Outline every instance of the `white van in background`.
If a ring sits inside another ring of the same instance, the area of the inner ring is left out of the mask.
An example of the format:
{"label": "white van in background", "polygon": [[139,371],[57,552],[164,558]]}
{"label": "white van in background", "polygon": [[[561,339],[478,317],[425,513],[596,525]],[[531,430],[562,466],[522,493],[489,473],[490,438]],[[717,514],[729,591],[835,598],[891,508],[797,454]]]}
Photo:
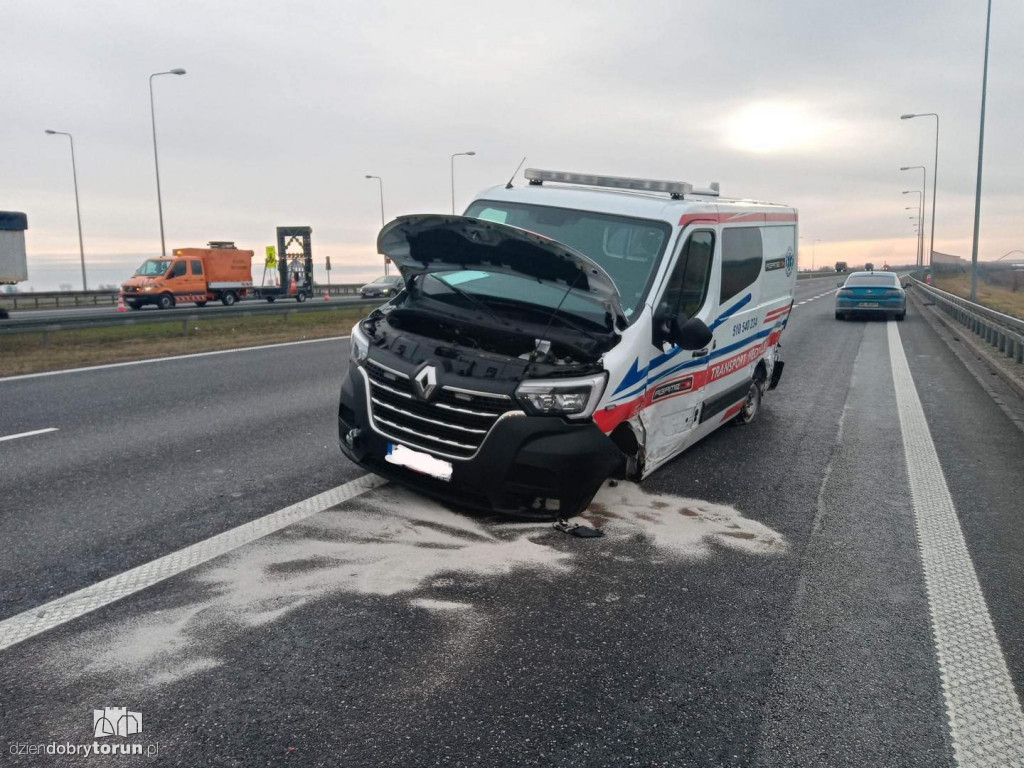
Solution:
{"label": "white van in background", "polygon": [[512,513],[568,516],[583,509],[608,475],[642,478],[726,422],[751,422],[780,376],[779,340],[791,310],[796,277],[797,213],[792,207],[720,197],[717,186],[699,190],[686,183],[585,175],[528,169],[526,187],[499,186],[481,193],[462,216],[430,215],[400,217],[382,229],[377,246],[401,270],[407,289],[352,330],[352,362],[340,396],[339,429],[342,451],[360,465],[436,495]]}

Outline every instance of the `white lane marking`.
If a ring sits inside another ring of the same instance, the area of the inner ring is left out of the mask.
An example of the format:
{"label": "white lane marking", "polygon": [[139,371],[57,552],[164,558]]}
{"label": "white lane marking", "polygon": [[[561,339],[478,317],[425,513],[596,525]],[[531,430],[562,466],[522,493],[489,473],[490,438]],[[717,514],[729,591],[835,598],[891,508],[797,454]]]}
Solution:
{"label": "white lane marking", "polygon": [[800,301],[802,302],[798,302],[797,306],[799,306],[808,303],[805,301]]}
{"label": "white lane marking", "polygon": [[0,436],[0,442],[12,440],[37,435],[59,431],[58,428],[46,428],[20,433],[4,436]]}
{"label": "white lane marking", "polygon": [[154,358],[52,371],[17,375],[0,378],[0,383],[12,381],[59,375],[125,367],[148,364],[250,351],[256,351],[282,347],[348,339],[349,335],[338,336],[237,348],[217,350],[158,358]]}
{"label": "white lane marking", "polygon": [[895,392],[934,637],[955,757],[960,768],[980,768],[984,766],[1024,766],[1024,717],[959,522],[913,380],[896,322],[888,321],[888,339]]}
{"label": "white lane marking", "polygon": [[210,560],[385,484],[385,480],[371,473],[237,527],[62,597],[23,612],[0,622],[0,651],[41,633],[84,615]]}

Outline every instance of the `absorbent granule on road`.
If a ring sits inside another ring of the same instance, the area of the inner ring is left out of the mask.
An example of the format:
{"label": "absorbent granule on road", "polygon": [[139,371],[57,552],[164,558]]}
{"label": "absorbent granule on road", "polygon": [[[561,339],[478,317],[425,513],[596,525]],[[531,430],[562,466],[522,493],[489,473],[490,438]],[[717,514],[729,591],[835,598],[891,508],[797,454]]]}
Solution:
{"label": "absorbent granule on road", "polygon": [[607,534],[603,539],[585,542],[561,536],[546,524],[525,526],[454,511],[399,486],[387,485],[307,518],[207,564],[177,588],[173,607],[89,631],[77,639],[70,653],[81,657],[62,666],[65,675],[113,675],[152,685],[172,682],[219,665],[219,649],[253,628],[286,619],[299,608],[341,593],[390,598],[431,613],[437,620],[465,623],[465,630],[454,633],[452,643],[467,632],[480,633],[487,612],[470,602],[438,600],[434,591],[443,585],[515,574],[524,579],[546,579],[566,573],[597,553],[622,558],[621,544],[641,537],[659,553],[675,558],[696,559],[712,556],[715,544],[758,555],[784,553],[788,547],[783,537],[731,507],[693,499],[647,494],[634,484],[623,483],[603,489],[584,517]]}
{"label": "absorbent granule on road", "polygon": [[783,536],[761,523],[745,517],[735,508],[696,499],[646,493],[637,484],[621,482],[603,487],[582,517],[588,522],[613,537],[641,534],[655,547],[669,554],[684,558],[702,558],[711,554],[714,545],[724,546],[753,554],[783,554],[789,549]]}

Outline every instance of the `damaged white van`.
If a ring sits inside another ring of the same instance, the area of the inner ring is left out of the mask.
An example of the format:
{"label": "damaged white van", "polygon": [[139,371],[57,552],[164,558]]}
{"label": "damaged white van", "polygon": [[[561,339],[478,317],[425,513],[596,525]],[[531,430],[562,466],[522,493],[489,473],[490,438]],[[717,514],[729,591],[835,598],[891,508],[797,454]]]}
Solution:
{"label": "damaged white van", "polygon": [[399,267],[406,289],[353,328],[350,363],[342,388],[339,411],[339,440],[344,454],[367,469],[443,499],[518,515],[568,517],[584,509],[607,477],[642,478],[727,422],[747,423],[758,415],[764,394],[778,384],[782,371],[779,341],[791,311],[796,278],[797,210],[787,206],[721,198],[717,186],[695,190],[691,184],[527,169],[525,187],[499,186],[480,194],[462,216],[420,215],[397,218],[381,230],[377,248]]}

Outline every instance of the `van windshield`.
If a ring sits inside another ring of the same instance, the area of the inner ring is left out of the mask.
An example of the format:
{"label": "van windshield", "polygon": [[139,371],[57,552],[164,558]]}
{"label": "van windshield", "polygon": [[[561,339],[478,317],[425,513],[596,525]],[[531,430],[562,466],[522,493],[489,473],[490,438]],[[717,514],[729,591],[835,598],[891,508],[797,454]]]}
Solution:
{"label": "van windshield", "polygon": [[588,211],[482,200],[472,203],[464,215],[528,230],[555,240],[580,252],[601,266],[611,277],[619,293],[621,306],[627,318],[631,318],[639,311],[671,234],[671,228],[667,223]]}
{"label": "van windshield", "polygon": [[170,259],[151,259],[145,261],[134,273],[135,276],[147,276],[151,277],[164,275],[167,271],[171,263]]}
{"label": "van windshield", "polygon": [[[434,300],[462,306],[471,309],[473,304],[482,301],[499,314],[523,320],[522,305],[532,305],[537,311],[537,322],[546,323],[554,311],[585,319],[601,329],[606,326],[607,311],[601,303],[585,293],[518,275],[480,270],[453,270],[430,273],[424,277],[421,287],[422,293]],[[510,300],[515,304],[515,311],[509,311]],[[469,294],[469,305],[463,299],[464,294]]]}

